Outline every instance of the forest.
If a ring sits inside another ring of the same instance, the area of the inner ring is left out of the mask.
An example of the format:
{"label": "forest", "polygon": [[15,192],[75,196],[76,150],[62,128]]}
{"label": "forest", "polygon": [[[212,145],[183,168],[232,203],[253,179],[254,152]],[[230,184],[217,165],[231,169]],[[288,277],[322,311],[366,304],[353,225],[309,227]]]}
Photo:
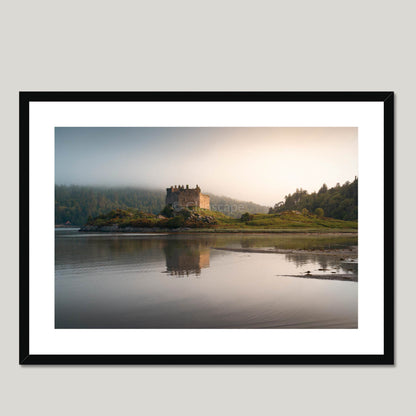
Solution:
{"label": "forest", "polygon": [[346,181],[343,185],[338,184],[334,187],[328,188],[326,184],[322,185],[318,192],[308,193],[306,190],[298,189],[292,194],[285,196],[285,201],[277,203],[274,207],[269,209],[269,214],[273,214],[291,210],[299,211],[303,213],[307,212],[314,213],[322,217],[324,216],[342,220],[358,220],[358,179],[356,176],[353,182]]}
{"label": "forest", "polygon": [[[136,209],[143,212],[153,214],[158,214],[164,208],[165,204],[166,190],[154,190],[126,187],[114,188],[106,187],[66,185],[55,185],[55,224],[58,225],[69,223],[73,225],[81,225],[86,224],[89,217],[96,217],[116,209]],[[239,218],[243,212],[256,213],[267,213],[268,207],[245,201],[241,201],[226,197],[209,194],[212,210],[219,211],[234,218]]]}

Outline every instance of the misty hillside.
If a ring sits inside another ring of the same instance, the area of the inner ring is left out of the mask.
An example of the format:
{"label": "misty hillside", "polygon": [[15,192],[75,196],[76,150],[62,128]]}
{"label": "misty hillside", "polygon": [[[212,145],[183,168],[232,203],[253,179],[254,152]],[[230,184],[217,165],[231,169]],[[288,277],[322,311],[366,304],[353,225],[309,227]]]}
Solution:
{"label": "misty hillside", "polygon": [[[129,187],[111,188],[87,186],[77,186],[55,185],[55,224],[64,224],[69,222],[74,225],[81,225],[85,224],[90,216],[95,217],[99,215],[108,213],[111,210],[120,208],[121,209],[136,208],[147,213],[157,214],[164,208],[165,204],[166,190],[151,190]],[[210,196],[211,209],[222,212],[234,218],[239,218],[241,214],[246,212],[253,213],[268,213],[268,207],[245,201],[241,201],[226,197],[209,194]]]}

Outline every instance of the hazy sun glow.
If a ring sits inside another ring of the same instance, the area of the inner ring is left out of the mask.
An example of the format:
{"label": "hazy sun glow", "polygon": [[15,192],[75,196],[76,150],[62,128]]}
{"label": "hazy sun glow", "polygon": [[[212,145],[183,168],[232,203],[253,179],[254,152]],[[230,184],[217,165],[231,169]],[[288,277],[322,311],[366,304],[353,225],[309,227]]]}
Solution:
{"label": "hazy sun glow", "polygon": [[101,185],[116,186],[135,186],[156,189],[165,188],[171,185],[200,185],[202,191],[271,206],[298,188],[316,192],[324,182],[330,187],[358,177],[358,129],[351,127],[294,128],[290,127],[262,128],[141,128],[85,128],[61,127],[55,129],[55,184]]}

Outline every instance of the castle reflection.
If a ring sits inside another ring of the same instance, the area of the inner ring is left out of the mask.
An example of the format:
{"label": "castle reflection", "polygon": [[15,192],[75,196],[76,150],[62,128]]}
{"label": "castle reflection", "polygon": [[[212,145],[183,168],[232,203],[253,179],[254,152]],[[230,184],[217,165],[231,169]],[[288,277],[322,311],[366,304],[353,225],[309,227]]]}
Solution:
{"label": "castle reflection", "polygon": [[198,244],[194,241],[167,240],[167,244],[163,248],[165,253],[167,273],[172,276],[178,277],[193,276],[200,277],[202,268],[208,268],[210,265],[210,248],[207,241],[198,241]]}

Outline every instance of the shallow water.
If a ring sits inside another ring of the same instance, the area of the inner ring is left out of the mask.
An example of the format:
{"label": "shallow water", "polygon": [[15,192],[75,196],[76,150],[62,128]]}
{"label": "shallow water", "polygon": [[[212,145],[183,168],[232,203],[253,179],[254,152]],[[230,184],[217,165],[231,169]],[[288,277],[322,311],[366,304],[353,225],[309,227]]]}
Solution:
{"label": "shallow water", "polygon": [[133,234],[81,233],[73,229],[58,229],[55,238],[55,328],[356,328],[358,316],[357,304],[358,286],[357,282],[296,278],[285,275],[303,275],[307,271],[318,274],[357,273],[357,264],[336,256],[327,256],[315,254],[234,252],[223,249],[308,249],[347,248],[357,244],[357,238],[353,236],[218,234]]}

